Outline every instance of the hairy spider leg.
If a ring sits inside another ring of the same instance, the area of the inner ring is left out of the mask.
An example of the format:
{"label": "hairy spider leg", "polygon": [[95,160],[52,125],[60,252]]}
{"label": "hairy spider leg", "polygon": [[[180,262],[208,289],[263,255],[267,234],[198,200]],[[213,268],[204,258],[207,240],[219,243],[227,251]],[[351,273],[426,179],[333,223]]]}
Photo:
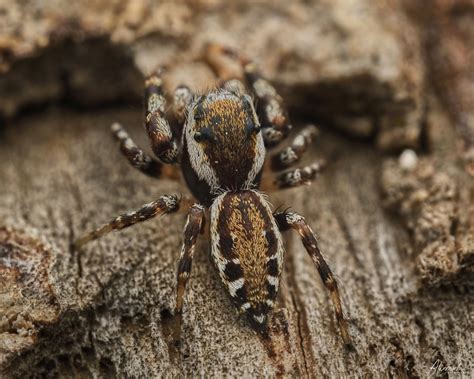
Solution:
{"label": "hairy spider leg", "polygon": [[268,173],[269,169],[264,174],[261,181],[260,190],[265,192],[269,192],[284,189],[297,187],[303,185],[309,185],[322,171],[326,167],[326,163],[324,160],[320,160],[312,163],[312,164],[299,168],[290,169],[280,173]]}
{"label": "hairy spider leg", "polygon": [[203,59],[213,71],[218,78],[221,84],[232,79],[244,79],[242,75],[242,66],[239,55],[233,50],[218,43],[208,43],[205,47],[203,57]]}
{"label": "hairy spider leg", "polygon": [[182,313],[185,289],[190,275],[193,257],[198,236],[203,230],[205,218],[205,211],[203,206],[195,203],[189,210],[183,234],[184,238],[178,265],[177,276],[177,286],[175,310],[175,322],[173,334],[174,342],[178,343],[180,339],[182,320]]}
{"label": "hairy spider leg", "polygon": [[245,77],[249,84],[256,99],[256,109],[261,123],[263,136],[266,146],[270,147],[276,145],[286,138],[292,128],[292,126],[289,120],[288,113],[282,97],[278,94],[276,90],[258,71],[255,64],[251,63],[247,63],[243,66]]}
{"label": "hairy spider leg", "polygon": [[145,82],[145,100],[146,104],[145,121],[145,128],[148,134],[154,154],[164,163],[177,163],[179,159],[179,149],[177,141],[174,137],[169,123],[165,116],[166,101],[163,90],[163,81],[161,75],[161,70],[159,70],[148,77]]}
{"label": "hairy spider leg", "polygon": [[303,129],[298,132],[291,142],[289,146],[274,154],[272,156],[268,161],[270,166],[270,170],[276,172],[290,167],[300,160],[318,134],[318,130],[316,126],[312,125],[308,125]]}
{"label": "hairy spider leg", "polygon": [[283,232],[292,229],[298,232],[303,244],[314,263],[325,286],[328,290],[334,306],[336,318],[344,343],[350,349],[353,345],[348,330],[347,323],[344,317],[340,296],[337,283],[329,267],[325,261],[320,251],[317,240],[313,231],[302,216],[294,212],[283,212],[274,214],[278,227]]}
{"label": "hairy spider leg", "polygon": [[122,125],[116,122],[111,125],[111,131],[116,139],[120,142],[120,150],[132,167],[137,169],[146,175],[151,177],[158,178],[166,177],[172,179],[177,179],[180,177],[177,169],[173,166],[165,165],[151,157],[135,144],[123,127]]}
{"label": "hairy spider leg", "polygon": [[184,203],[189,203],[190,199],[182,199],[175,195],[163,195],[158,199],[144,205],[139,209],[134,211],[128,212],[116,217],[109,222],[91,232],[87,233],[75,241],[74,246],[75,248],[79,248],[89,242],[97,239],[115,230],[120,230],[141,222],[151,219],[158,215],[173,213],[177,212]]}

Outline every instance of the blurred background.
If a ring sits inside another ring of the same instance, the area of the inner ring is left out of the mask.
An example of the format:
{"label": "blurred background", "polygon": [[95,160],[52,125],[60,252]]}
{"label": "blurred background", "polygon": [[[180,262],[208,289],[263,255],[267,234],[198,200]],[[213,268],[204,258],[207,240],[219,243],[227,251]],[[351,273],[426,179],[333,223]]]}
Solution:
{"label": "blurred background", "polygon": [[[472,325],[474,241],[474,8],[473,0],[367,0],[235,1],[81,0],[73,2],[58,0],[0,0],[0,368],[7,377],[45,375],[66,377],[231,376],[371,376],[426,377],[444,368],[472,376]],[[308,159],[325,157],[329,163],[327,171],[313,186],[292,190],[272,196],[272,204],[290,206],[303,213],[319,235],[326,256],[340,280],[358,355],[346,355],[338,338],[327,296],[297,239],[288,241],[288,265],[282,290],[280,311],[276,312],[273,345],[265,347],[237,317],[204,253],[197,257],[187,301],[184,352],[178,359],[167,348],[167,324],[172,307],[175,270],[183,220],[173,216],[108,238],[78,254],[68,246],[82,232],[162,194],[186,191],[168,180],[154,182],[129,168],[107,130],[112,122],[121,121],[143,148],[149,146],[142,131],[143,78],[159,66],[167,67],[166,84],[170,91],[182,82],[201,92],[214,86],[216,78],[203,59],[204,46],[210,42],[223,44],[252,59],[284,98],[296,127],[315,122],[322,131]]]}
{"label": "blurred background", "polygon": [[425,95],[427,88],[432,88],[442,99],[466,143],[471,144],[468,130],[472,125],[472,2],[460,0],[438,0],[427,3],[395,0],[377,2],[340,0],[334,1],[239,1],[228,3],[224,1],[80,1],[70,4],[59,0],[43,1],[3,1],[1,5],[0,69],[3,74],[0,83],[1,102],[0,114],[7,119],[26,109],[56,102],[65,102],[74,106],[91,107],[117,102],[140,103],[142,91],[141,77],[159,66],[168,65],[172,67],[197,58],[206,42],[218,42],[236,49],[257,62],[266,76],[277,84],[297,116],[316,118],[355,136],[373,138],[377,146],[384,150],[398,150],[404,147],[419,147],[422,142],[423,115],[427,106]]}

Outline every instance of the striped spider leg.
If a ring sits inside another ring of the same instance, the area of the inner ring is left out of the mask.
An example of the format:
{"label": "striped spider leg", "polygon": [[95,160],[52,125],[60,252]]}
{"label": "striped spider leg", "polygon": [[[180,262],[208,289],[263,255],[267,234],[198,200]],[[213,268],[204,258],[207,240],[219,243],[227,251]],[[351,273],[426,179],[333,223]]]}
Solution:
{"label": "striped spider leg", "polygon": [[340,295],[337,282],[329,267],[321,254],[318,242],[313,231],[302,216],[294,212],[282,212],[273,214],[281,232],[292,229],[296,231],[300,237],[304,246],[315,265],[323,282],[329,293],[334,306],[336,318],[344,343],[348,348],[352,348],[352,343],[348,331],[347,323],[344,317]]}

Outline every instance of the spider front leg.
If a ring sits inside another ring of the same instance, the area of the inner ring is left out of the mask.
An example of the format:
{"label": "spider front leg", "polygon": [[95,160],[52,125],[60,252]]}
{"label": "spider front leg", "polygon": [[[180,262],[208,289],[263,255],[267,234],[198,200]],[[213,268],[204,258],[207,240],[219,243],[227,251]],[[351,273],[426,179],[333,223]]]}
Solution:
{"label": "spider front leg", "polygon": [[204,224],[204,207],[198,204],[194,204],[189,210],[187,220],[184,229],[184,239],[178,266],[177,279],[177,287],[175,311],[175,323],[173,336],[175,343],[178,343],[180,339],[182,319],[183,300],[186,286],[190,275],[193,257],[198,235],[202,232]]}
{"label": "spider front leg", "polygon": [[151,144],[152,149],[154,153],[159,159],[165,163],[177,163],[179,151],[178,145],[174,137],[169,123],[165,117],[165,110],[166,102],[163,91],[163,83],[160,70],[147,78],[145,82],[145,96],[146,106],[145,125]]}
{"label": "spider front leg", "polygon": [[261,122],[263,136],[266,146],[273,146],[279,143],[287,137],[292,127],[290,123],[287,110],[283,100],[274,87],[259,73],[255,64],[251,63],[244,63],[244,72],[246,79],[249,83],[256,98],[256,103],[257,113]]}
{"label": "spider front leg", "polygon": [[80,248],[87,243],[97,239],[109,233],[114,230],[120,230],[141,222],[148,220],[158,215],[167,214],[177,212],[182,204],[183,200],[173,195],[163,195],[157,200],[146,204],[137,210],[123,214],[113,219],[108,223],[84,235],[73,243],[75,248]]}
{"label": "spider front leg", "polygon": [[120,142],[120,147],[121,151],[132,167],[137,169],[148,176],[156,178],[165,177],[173,179],[180,178],[175,166],[170,166],[164,165],[160,162],[152,158],[136,145],[122,126],[120,123],[114,123],[111,127],[111,131],[116,139]]}
{"label": "spider front leg", "polygon": [[308,253],[315,264],[321,278],[325,286],[330,291],[330,296],[334,306],[337,321],[344,343],[348,348],[352,348],[352,342],[348,330],[347,323],[344,317],[340,296],[337,283],[329,267],[325,261],[320,251],[317,240],[313,231],[302,216],[293,212],[283,212],[274,214],[275,219],[279,228],[282,232],[291,229],[297,231]]}

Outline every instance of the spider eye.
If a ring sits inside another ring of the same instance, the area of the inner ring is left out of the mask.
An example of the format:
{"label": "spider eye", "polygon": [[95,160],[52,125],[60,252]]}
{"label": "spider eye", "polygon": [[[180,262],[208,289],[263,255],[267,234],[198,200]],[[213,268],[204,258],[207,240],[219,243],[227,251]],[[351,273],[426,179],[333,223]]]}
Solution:
{"label": "spider eye", "polygon": [[201,142],[207,140],[205,141],[215,142],[215,136],[212,130],[208,128],[202,128],[202,129],[194,134],[194,138],[196,142]]}
{"label": "spider eye", "polygon": [[201,133],[200,132],[196,132],[194,135],[194,138],[196,142],[200,142],[203,141],[203,137]]}

